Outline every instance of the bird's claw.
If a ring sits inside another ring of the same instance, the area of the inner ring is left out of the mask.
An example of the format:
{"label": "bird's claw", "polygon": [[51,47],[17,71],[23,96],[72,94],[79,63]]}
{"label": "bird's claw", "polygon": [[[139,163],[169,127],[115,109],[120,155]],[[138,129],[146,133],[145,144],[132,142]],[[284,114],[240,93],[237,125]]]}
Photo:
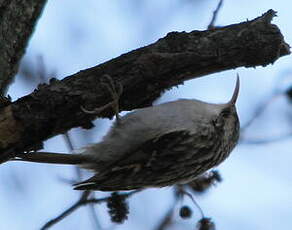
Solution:
{"label": "bird's claw", "polygon": [[106,74],[104,74],[101,83],[101,85],[106,88],[111,95],[112,99],[112,101],[98,108],[96,108],[92,110],[88,110],[82,106],[81,105],[81,109],[84,113],[91,114],[99,114],[106,109],[110,107],[115,111],[115,114],[117,122],[121,121],[120,120],[119,113],[119,99],[123,92],[123,87],[121,83],[120,82],[116,83],[114,81],[110,75]]}

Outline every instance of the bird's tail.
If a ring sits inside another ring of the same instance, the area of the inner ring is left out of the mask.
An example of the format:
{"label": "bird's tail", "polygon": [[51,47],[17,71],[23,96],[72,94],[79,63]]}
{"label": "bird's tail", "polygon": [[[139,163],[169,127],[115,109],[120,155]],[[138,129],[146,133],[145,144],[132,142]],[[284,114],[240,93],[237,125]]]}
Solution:
{"label": "bird's tail", "polygon": [[61,164],[76,165],[80,165],[86,163],[87,160],[86,155],[80,154],[65,154],[61,153],[43,152],[34,152],[32,153],[23,153],[16,156],[16,157],[10,160],[17,161],[23,161],[41,163]]}

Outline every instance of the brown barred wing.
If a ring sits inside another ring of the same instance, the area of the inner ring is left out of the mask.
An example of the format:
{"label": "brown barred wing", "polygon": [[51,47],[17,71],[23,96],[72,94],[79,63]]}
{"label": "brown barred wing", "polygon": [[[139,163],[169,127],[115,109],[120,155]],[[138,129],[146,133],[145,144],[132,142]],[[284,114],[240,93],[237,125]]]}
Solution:
{"label": "brown barred wing", "polygon": [[74,189],[81,190],[92,190],[113,191],[139,189],[150,187],[162,187],[191,180],[206,169],[201,165],[210,160],[214,146],[210,143],[210,134],[205,133],[195,134],[185,130],[175,130],[149,140],[140,145],[136,150],[126,154],[121,158],[112,163],[101,173],[95,175],[90,179],[80,183],[76,184]]}

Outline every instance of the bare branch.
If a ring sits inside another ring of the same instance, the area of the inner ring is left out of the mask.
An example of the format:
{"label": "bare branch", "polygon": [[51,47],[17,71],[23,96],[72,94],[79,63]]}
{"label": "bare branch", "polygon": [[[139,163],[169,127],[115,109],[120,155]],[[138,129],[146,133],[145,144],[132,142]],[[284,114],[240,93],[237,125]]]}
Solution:
{"label": "bare branch", "polygon": [[[80,72],[61,80],[51,79],[50,84],[42,84],[32,93],[14,102],[0,111],[0,115],[3,119],[0,123],[0,163],[12,157],[15,152],[37,148],[35,146],[48,138],[64,132],[74,127],[92,128],[91,120],[95,119],[96,115],[84,113],[81,109],[81,105],[89,110],[102,107],[112,99],[110,93],[101,85],[100,78],[105,74],[110,75],[114,81],[123,86],[123,93],[120,98],[120,110],[130,110],[141,107],[149,106],[162,92],[187,80],[208,74],[242,66],[248,67],[263,66],[274,62],[280,57],[290,53],[288,44],[286,44],[280,31],[271,21],[275,14],[272,9],[254,20],[206,31],[178,32],[169,33],[165,38],[160,39],[155,43],[128,53],[97,66]],[[116,112],[109,108],[100,113],[100,117],[112,117]],[[7,135],[8,130],[13,130],[12,134]]]}
{"label": "bare branch", "polygon": [[10,82],[11,82],[18,69],[19,62],[25,51],[26,46],[35,26],[38,19],[46,3],[46,0],[33,1],[29,0],[4,0],[0,2],[0,47],[1,58],[0,56],[0,94],[4,95]]}
{"label": "bare branch", "polygon": [[86,202],[89,195],[90,195],[90,191],[87,191],[83,192],[79,200],[69,208],[62,213],[60,215],[46,223],[41,229],[42,230],[43,230],[47,229],[51,227],[62,220],[73,212]]}
{"label": "bare branch", "polygon": [[219,2],[214,12],[213,13],[212,19],[211,20],[207,28],[209,29],[213,29],[215,28],[215,24],[219,10],[220,10],[223,4],[223,0],[219,0]]}
{"label": "bare branch", "polygon": [[[59,215],[55,218],[46,223],[41,229],[42,230],[48,229],[49,228],[56,224],[75,211],[80,207],[84,205],[91,204],[99,204],[97,203],[107,202],[110,197],[107,197],[99,199],[92,198],[88,198],[90,194],[90,191],[84,191],[81,196],[79,200],[74,204]],[[142,190],[136,190],[134,191],[120,194],[121,197],[127,198],[141,191]]]}

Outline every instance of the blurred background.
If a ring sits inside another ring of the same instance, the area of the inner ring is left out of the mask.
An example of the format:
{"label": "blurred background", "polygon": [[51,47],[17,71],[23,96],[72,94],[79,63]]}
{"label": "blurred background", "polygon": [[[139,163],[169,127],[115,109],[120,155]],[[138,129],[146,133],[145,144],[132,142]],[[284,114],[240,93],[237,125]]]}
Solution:
{"label": "blurred background", "polygon": [[[239,144],[228,159],[218,168],[224,180],[210,189],[206,194],[195,197],[206,215],[215,222],[217,230],[231,229],[258,230],[291,229],[292,203],[291,143],[292,139],[292,101],[287,93],[292,85],[291,57],[287,56],[279,59],[274,65],[252,69],[241,68],[214,74],[187,82],[183,85],[168,91],[154,103],[160,103],[181,98],[194,98],[215,103],[226,102],[230,97],[234,89],[236,72],[240,74],[241,84],[240,94],[237,104],[241,125],[245,127]],[[33,91],[36,86],[52,77],[62,78],[111,59],[131,50],[150,44],[172,31],[180,31],[205,30],[210,22],[213,12],[218,5],[218,0],[126,0],[122,1],[88,0],[83,1],[71,0],[49,0],[31,38],[19,72],[9,90],[8,94],[15,100]],[[70,166],[59,166],[40,164],[11,162],[0,166],[0,210],[1,216],[0,229],[27,230],[39,229],[48,221],[58,215],[80,198],[80,192],[72,190],[71,183],[77,180],[76,169]],[[160,189],[149,189],[129,198],[130,212],[128,220],[122,226],[111,223],[105,204],[80,208],[50,229],[138,229],[143,230],[156,229],[163,217],[172,206],[174,198],[172,187]],[[291,1],[253,0],[237,1],[225,0],[220,11],[215,26],[222,26],[240,22],[260,16],[269,9],[277,10],[278,16],[273,21],[281,30],[288,44],[292,44]],[[108,129],[112,121],[99,119],[94,122],[96,126],[93,130],[72,129],[68,134],[75,149],[99,141]],[[194,229],[200,216],[199,211],[193,207],[193,217],[187,220],[181,219],[178,214],[181,205],[186,204],[193,206],[187,198],[174,210],[173,224],[166,229]],[[70,152],[65,136],[57,136],[45,142],[45,150],[55,152]],[[95,192],[97,198],[107,196],[107,193]],[[260,110],[261,114],[248,125],[249,121],[254,118]]]}

